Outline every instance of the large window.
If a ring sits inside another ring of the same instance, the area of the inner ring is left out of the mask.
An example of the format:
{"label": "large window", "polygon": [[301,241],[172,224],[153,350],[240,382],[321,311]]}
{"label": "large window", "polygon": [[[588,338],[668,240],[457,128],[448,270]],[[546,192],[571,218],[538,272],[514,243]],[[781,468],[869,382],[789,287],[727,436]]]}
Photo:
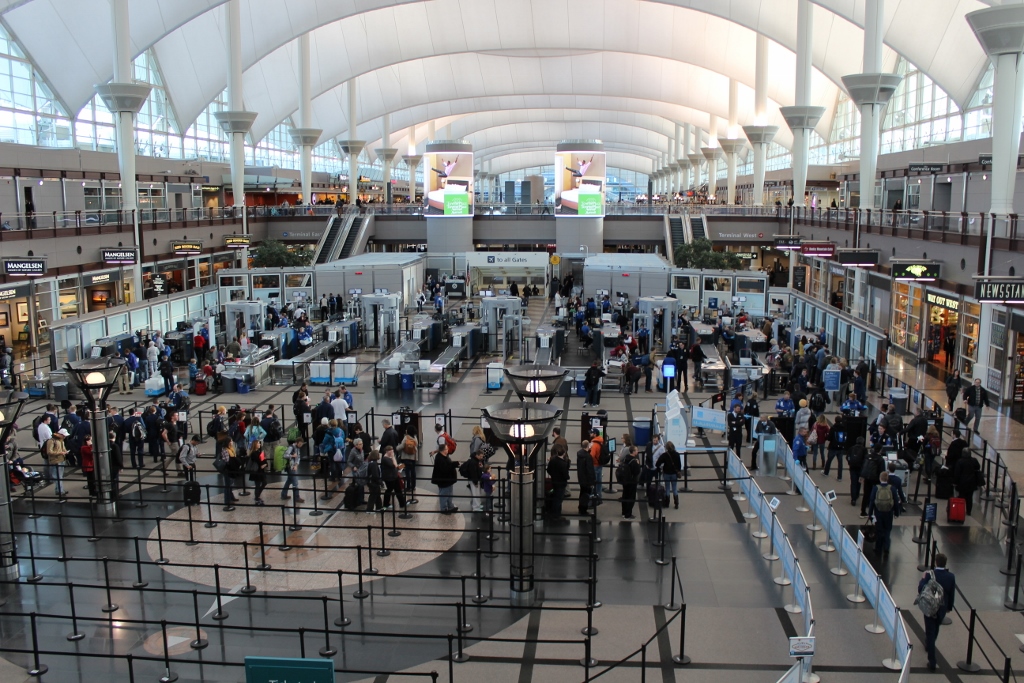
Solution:
{"label": "large window", "polygon": [[885,154],[921,148],[929,145],[961,140],[961,120],[959,108],[946,93],[926,75],[901,57],[897,65],[897,72],[904,77],[885,110],[880,145],[880,153]]}
{"label": "large window", "polygon": [[0,142],[51,147],[70,147],[74,144],[70,119],[55,100],[52,94],[18,46],[0,24]]}

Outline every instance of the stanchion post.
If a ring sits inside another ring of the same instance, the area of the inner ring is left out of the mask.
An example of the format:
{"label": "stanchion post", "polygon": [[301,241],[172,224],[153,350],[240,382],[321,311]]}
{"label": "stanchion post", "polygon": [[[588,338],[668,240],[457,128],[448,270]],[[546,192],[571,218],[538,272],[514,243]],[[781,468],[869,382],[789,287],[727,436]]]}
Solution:
{"label": "stanchion post", "polygon": [[158,546],[158,551],[159,557],[155,560],[157,564],[169,564],[169,559],[164,556],[163,548],[162,527],[162,517],[156,517],[156,526]]}
{"label": "stanchion post", "polygon": [[971,608],[969,618],[967,651],[965,660],[958,661],[956,665],[961,670],[972,673],[977,673],[982,668],[977,663],[973,662],[973,654],[975,639],[976,618],[977,619],[976,609]]}
{"label": "stanchion post", "polygon": [[288,530],[286,516],[286,509],[284,505],[279,506],[281,514],[281,529],[282,539],[281,544],[278,549],[283,552],[291,551],[291,547],[288,543]]}
{"label": "stanchion post", "polygon": [[328,610],[328,595],[321,595],[323,611],[325,645],[319,651],[320,656],[326,658],[331,658],[338,653],[337,648],[332,646],[330,640],[330,626]]}
{"label": "stanchion post", "polygon": [[362,546],[357,546],[357,574],[358,586],[357,590],[353,593],[353,597],[357,599],[365,599],[370,594],[364,589],[363,578],[364,572],[362,562]]}
{"label": "stanchion post", "polygon": [[89,507],[90,521],[90,536],[86,538],[88,542],[93,543],[98,542],[100,536],[97,534],[96,525],[95,512],[91,504]]}
{"label": "stanchion post", "polygon": [[681,605],[681,613],[679,617],[680,626],[679,633],[679,652],[672,657],[672,661],[679,666],[687,665],[691,663],[691,658],[685,654],[686,611],[688,607],[684,601]]}
{"label": "stanchion post", "polygon": [[200,625],[201,618],[199,613],[198,594],[198,590],[192,590],[194,617],[196,635],[195,639],[190,642],[190,647],[194,650],[198,650],[205,649],[209,644],[208,640],[202,638],[202,633]]}
{"label": "stanchion post", "polygon": [[37,519],[41,517],[36,508],[35,488],[34,486],[29,488],[30,503],[30,507],[31,511],[27,518],[31,519]]}
{"label": "stanchion post", "polygon": [[265,571],[270,569],[271,565],[266,562],[266,555],[264,525],[262,520],[258,522],[258,528],[261,560],[260,564],[256,566],[256,570]]}
{"label": "stanchion post", "polygon": [[459,603],[462,607],[460,611],[462,619],[458,627],[459,633],[464,633],[472,631],[473,627],[471,623],[468,622],[468,617],[465,610],[466,600],[466,579],[465,575],[460,575],[461,593],[461,602]]}
{"label": "stanchion post", "polygon": [[1024,557],[1019,553],[1017,559],[1017,564],[1014,581],[1013,595],[1013,599],[1005,601],[1003,606],[1008,609],[1017,612],[1024,611],[1024,606],[1020,601],[1020,591],[1021,575],[1022,561]]}
{"label": "stanchion post", "polygon": [[397,494],[393,499],[390,512],[391,512],[391,531],[387,532],[390,537],[400,537],[402,532],[397,529],[397,523],[396,518],[397,512],[396,508],[397,504]]}
{"label": "stanchion post", "polygon": [[161,629],[163,645],[164,660],[165,672],[163,676],[158,679],[161,683],[172,683],[178,680],[178,675],[170,670],[170,661],[169,646],[167,632],[167,623],[166,619],[161,619]]}
{"label": "stanchion post", "polygon": [[864,627],[867,632],[874,634],[880,634],[885,633],[885,628],[878,623],[878,613],[882,584],[881,576],[880,575],[876,577],[876,599],[874,602],[875,607],[874,612],[874,619],[872,623],[867,625]]}
{"label": "stanchion post", "polygon": [[186,507],[188,518],[189,539],[186,543],[187,546],[194,546],[198,544],[194,537],[193,521],[192,506],[188,504]]}
{"label": "stanchion post", "polygon": [[472,599],[473,602],[478,605],[487,602],[487,597],[482,594],[482,548],[478,545],[476,552],[476,571],[475,575],[476,585],[476,594]]}
{"label": "stanchion post", "polygon": [[256,588],[251,583],[248,550],[248,541],[242,540],[243,560],[245,575],[245,585],[240,590],[241,594],[249,595],[256,592]]}
{"label": "stanchion post", "polygon": [[772,562],[779,560],[779,555],[775,552],[774,541],[774,530],[776,523],[776,513],[772,509],[769,524],[768,536],[770,544],[768,552],[762,555],[763,559]]}
{"label": "stanchion post", "polygon": [[223,608],[221,596],[220,567],[219,564],[214,564],[216,602],[217,610],[212,617],[215,620],[221,621],[227,619],[229,615]]}
{"label": "stanchion post", "polygon": [[139,589],[146,587],[149,582],[144,581],[142,575],[142,568],[140,548],[140,540],[138,536],[134,536],[135,561],[136,569],[136,580],[133,584],[133,587]]}
{"label": "stanchion post", "polygon": [[340,616],[334,621],[334,624],[339,627],[345,627],[351,624],[351,620],[345,615],[345,605],[343,581],[343,570],[337,569],[338,581]]}
{"label": "stanchion post", "polygon": [[137,486],[138,500],[134,503],[134,507],[139,509],[147,507],[147,503],[144,502],[143,496],[143,492],[141,470],[138,470],[136,479],[137,481]]}
{"label": "stanchion post", "polygon": [[36,565],[36,558],[34,550],[34,542],[33,538],[34,534],[31,530],[27,532],[31,571],[30,576],[26,577],[26,582],[31,583],[36,583],[42,580],[42,575],[38,573]]}
{"label": "stanchion post", "polygon": [[315,475],[311,477],[313,489],[313,496],[314,510],[309,513],[309,516],[314,517],[322,516],[323,512],[318,508],[317,483],[316,485],[317,477]]}
{"label": "stanchion post", "polygon": [[48,672],[48,666],[40,663],[40,655],[39,651],[36,620],[38,615],[33,611],[30,615],[30,624],[32,640],[33,668],[28,671],[28,674],[33,677],[40,677]]}
{"label": "stanchion post", "polygon": [[667,527],[665,518],[663,515],[660,519],[661,542],[659,559],[655,560],[655,564],[659,566],[667,566],[669,563],[665,556],[666,548],[668,544],[666,534],[667,536]]}
{"label": "stanchion post", "polygon": [[84,638],[86,634],[79,632],[77,621],[77,610],[74,593],[74,584],[69,581],[68,588],[72,626],[72,632],[66,636],[67,640],[72,642],[80,640]]}
{"label": "stanchion post", "polygon": [[213,528],[217,526],[217,522],[214,521],[212,515],[212,505],[210,491],[210,486],[205,484],[206,492],[206,505],[207,509],[208,519],[204,526],[207,528]]}
{"label": "stanchion post", "polygon": [[104,578],[104,582],[107,600],[106,606],[101,607],[101,611],[109,614],[119,609],[119,605],[113,603],[111,596],[111,592],[109,574],[108,559],[105,555],[102,559]]}
{"label": "stanchion post", "polygon": [[676,592],[677,562],[677,557],[673,555],[671,559],[672,569],[670,575],[670,601],[662,607],[667,610],[672,611],[676,611],[680,608],[675,603]]}
{"label": "stanchion post", "polygon": [[61,551],[58,561],[62,563],[67,561],[67,556],[65,536],[63,522],[63,512],[59,512],[57,517],[58,521],[59,536]]}
{"label": "stanchion post", "polygon": [[374,568],[373,563],[372,533],[372,525],[367,525],[367,529],[368,543],[367,550],[368,568],[364,571],[368,575],[375,575],[379,573],[377,569]]}
{"label": "stanchion post", "polygon": [[292,502],[292,517],[293,515],[292,523],[288,530],[293,532],[302,530],[302,526],[298,522],[297,513],[298,515],[298,500],[297,502],[298,493],[293,493]]}
{"label": "stanchion post", "polygon": [[464,652],[463,647],[462,625],[463,619],[463,603],[456,603],[457,619],[459,626],[456,637],[457,639],[457,652],[453,660],[458,663],[463,663],[469,660],[469,655]]}
{"label": "stanchion post", "polygon": [[386,557],[390,555],[390,551],[386,547],[385,520],[383,508],[380,511],[380,533],[381,541],[380,548],[376,553],[378,557]]}

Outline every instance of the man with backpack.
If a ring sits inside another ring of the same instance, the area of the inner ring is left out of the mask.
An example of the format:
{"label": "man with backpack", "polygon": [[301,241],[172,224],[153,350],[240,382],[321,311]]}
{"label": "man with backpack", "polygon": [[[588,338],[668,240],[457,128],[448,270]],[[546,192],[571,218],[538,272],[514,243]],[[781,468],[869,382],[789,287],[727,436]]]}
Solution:
{"label": "man with backpack", "polygon": [[457,444],[453,438],[444,430],[443,426],[439,424],[435,424],[434,429],[435,427],[436,438],[435,442],[439,450],[442,445],[447,447],[446,455],[450,456],[454,455],[457,447]]}
{"label": "man with backpack", "polygon": [[583,441],[581,447],[577,452],[576,462],[577,474],[577,482],[580,489],[578,507],[579,514],[584,515],[588,513],[596,480],[595,475],[595,465],[590,453],[590,445],[589,441]]}
{"label": "man with backpack", "polygon": [[142,469],[144,462],[143,446],[147,441],[148,432],[143,421],[141,411],[136,410],[133,415],[125,420],[123,425],[124,433],[127,437],[129,446],[131,466],[136,469]]}
{"label": "man with backpack", "polygon": [[956,582],[955,575],[947,569],[948,557],[942,553],[937,553],[934,558],[934,569],[925,573],[919,584],[918,597],[914,602],[922,609],[925,625],[925,649],[927,656],[927,666],[929,671],[934,672],[937,667],[936,659],[937,655],[935,646],[940,627],[947,613],[953,610],[956,590]]}
{"label": "man with backpack", "polygon": [[627,450],[625,456],[616,468],[616,480],[622,485],[621,502],[623,519],[630,520],[634,519],[633,510],[637,497],[637,490],[641,472],[641,467],[637,457],[637,450],[635,446],[630,446]]}
{"label": "man with backpack", "polygon": [[895,491],[888,481],[889,473],[883,470],[879,476],[878,483],[871,491],[868,509],[869,516],[875,521],[876,539],[875,550],[880,559],[889,553],[891,541],[891,534],[896,508],[898,504]]}
{"label": "man with backpack", "polygon": [[880,452],[876,450],[872,450],[865,458],[862,466],[860,472],[859,480],[863,488],[864,494],[861,501],[860,518],[867,518],[869,515],[869,506],[873,493],[874,488],[881,480],[880,475],[885,471],[885,464]]}
{"label": "man with backpack", "polygon": [[977,489],[984,484],[980,462],[971,455],[969,450],[964,450],[962,455],[958,460],[953,470],[953,481],[956,487],[957,497],[964,499],[966,516],[972,513],[974,495]]}

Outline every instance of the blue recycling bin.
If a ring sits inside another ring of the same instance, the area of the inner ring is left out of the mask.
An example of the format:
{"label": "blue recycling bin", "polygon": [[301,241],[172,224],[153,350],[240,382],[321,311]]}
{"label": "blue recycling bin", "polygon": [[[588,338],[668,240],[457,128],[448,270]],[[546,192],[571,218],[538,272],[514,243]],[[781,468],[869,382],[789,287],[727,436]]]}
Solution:
{"label": "blue recycling bin", "polygon": [[633,436],[634,442],[637,447],[646,447],[651,437],[651,423],[648,421],[633,421],[632,426]]}
{"label": "blue recycling bin", "polygon": [[580,397],[586,397],[585,381],[582,377],[578,377],[576,381],[576,395]]}
{"label": "blue recycling bin", "polygon": [[413,373],[401,373],[401,390],[413,390],[415,387],[415,377]]}

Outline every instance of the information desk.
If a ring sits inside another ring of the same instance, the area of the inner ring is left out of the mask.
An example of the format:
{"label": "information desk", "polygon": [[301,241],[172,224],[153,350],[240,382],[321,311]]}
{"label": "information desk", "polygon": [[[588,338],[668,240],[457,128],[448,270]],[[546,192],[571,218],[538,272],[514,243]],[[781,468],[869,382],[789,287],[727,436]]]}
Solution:
{"label": "information desk", "polygon": [[[278,361],[273,363],[270,368],[271,376],[271,383],[275,385],[286,385],[299,384],[310,381],[311,371],[310,363],[327,361],[328,368],[326,376],[330,377],[329,364],[329,352],[333,344],[325,341],[321,341],[312,345],[307,349],[293,358]],[[323,368],[318,365],[318,377],[323,377]]]}
{"label": "information desk", "polygon": [[707,358],[701,366],[699,375],[701,382],[707,390],[722,391],[726,386],[728,366],[725,361],[721,358],[717,349],[713,344],[707,343],[703,343],[701,348]]}

